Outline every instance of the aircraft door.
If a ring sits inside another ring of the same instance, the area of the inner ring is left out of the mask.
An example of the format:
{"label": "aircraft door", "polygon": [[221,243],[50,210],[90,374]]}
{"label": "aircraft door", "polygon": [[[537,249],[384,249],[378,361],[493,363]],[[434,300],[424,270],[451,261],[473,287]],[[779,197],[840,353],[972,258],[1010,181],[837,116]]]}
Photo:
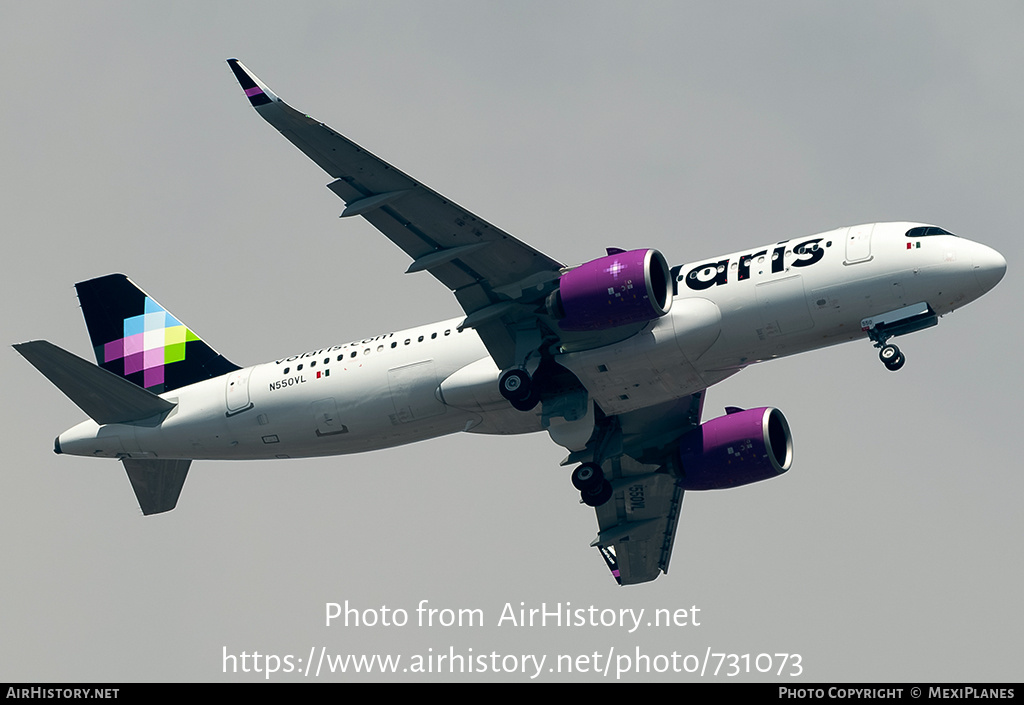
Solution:
{"label": "aircraft door", "polygon": [[226,384],[226,404],[227,410],[226,415],[230,417],[248,410],[254,406],[250,399],[249,392],[249,378],[254,368],[250,367],[228,374]]}
{"label": "aircraft door", "polygon": [[871,248],[871,239],[874,227],[874,223],[867,225],[855,226],[849,228],[846,235],[846,255],[845,264],[851,264],[869,261],[872,259]]}

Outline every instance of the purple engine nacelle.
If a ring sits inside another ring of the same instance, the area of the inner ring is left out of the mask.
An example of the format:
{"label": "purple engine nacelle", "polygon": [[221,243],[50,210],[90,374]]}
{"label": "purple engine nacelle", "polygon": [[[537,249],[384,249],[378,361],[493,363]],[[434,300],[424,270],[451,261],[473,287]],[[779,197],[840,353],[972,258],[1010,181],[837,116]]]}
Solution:
{"label": "purple engine nacelle", "polygon": [[549,313],[558,320],[559,327],[565,331],[602,330],[628,324],[645,322],[665,315],[672,305],[672,276],[664,256],[655,249],[643,249],[628,251],[609,249],[609,255],[583,264],[561,275],[558,289],[550,295],[547,304]]}
{"label": "purple engine nacelle", "polygon": [[679,447],[682,475],[679,485],[685,490],[699,490],[731,488],[771,478],[786,472],[791,467],[793,452],[792,437],[788,423],[780,410],[768,407],[747,410],[729,409],[727,415],[710,420],[682,437]]}

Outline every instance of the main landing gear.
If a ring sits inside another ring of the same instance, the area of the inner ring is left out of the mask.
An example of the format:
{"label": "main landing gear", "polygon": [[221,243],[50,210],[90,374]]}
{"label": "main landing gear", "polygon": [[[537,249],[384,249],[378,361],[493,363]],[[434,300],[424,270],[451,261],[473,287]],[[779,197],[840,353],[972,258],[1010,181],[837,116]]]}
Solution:
{"label": "main landing gear", "polygon": [[571,479],[575,488],[580,491],[582,500],[587,506],[595,507],[603,505],[612,497],[613,491],[611,484],[604,476],[602,468],[596,463],[588,462],[579,466],[573,471]]}
{"label": "main landing gear", "polygon": [[510,369],[503,373],[499,381],[499,393],[516,409],[520,411],[529,411],[535,407],[539,401],[539,396],[530,376],[524,369]]}

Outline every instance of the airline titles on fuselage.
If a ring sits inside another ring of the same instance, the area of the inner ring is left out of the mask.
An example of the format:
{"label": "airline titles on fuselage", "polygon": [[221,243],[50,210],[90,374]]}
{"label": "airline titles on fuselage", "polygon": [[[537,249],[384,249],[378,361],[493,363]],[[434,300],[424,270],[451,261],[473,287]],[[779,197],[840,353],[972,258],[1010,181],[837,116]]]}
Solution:
{"label": "airline titles on fuselage", "polygon": [[[777,274],[785,271],[788,266],[799,267],[808,267],[822,260],[825,248],[831,246],[833,242],[829,241],[823,246],[819,243],[825,238],[817,237],[803,241],[789,250],[785,241],[779,242],[771,251],[764,249],[740,256],[734,264],[729,257],[718,261],[705,263],[692,267],[685,276],[678,276],[692,291],[702,291],[711,287],[729,283],[730,268],[735,271],[737,282],[750,279],[752,264],[765,265],[765,258],[770,257],[770,274]],[[358,341],[307,352],[276,360],[276,366],[298,361],[296,372],[301,371],[307,359],[312,368],[321,356],[325,356],[323,363],[328,365],[333,354],[353,348],[349,354],[353,359],[359,353],[354,348],[366,346],[394,337],[394,332]],[[305,375],[294,375],[269,383],[269,390],[273,391],[305,383]],[[337,362],[344,361],[346,353],[337,354]],[[283,373],[288,376],[292,370],[290,366],[284,368]],[[681,265],[672,270],[678,272],[686,265]],[[318,372],[316,379],[326,376]],[[792,254],[796,259],[786,260]],[[396,347],[397,343],[393,342],[390,347]],[[757,274],[765,273],[762,268]],[[363,353],[369,352],[369,346]]]}
{"label": "airline titles on fuselage", "polygon": [[[824,255],[824,248],[832,246],[829,240],[823,247],[819,244],[825,238],[817,237],[802,242],[793,247],[791,251],[787,251],[786,241],[779,242],[776,247],[772,249],[770,257],[770,274],[777,274],[785,271],[787,266],[800,267],[808,267],[820,261]],[[719,261],[706,263],[693,267],[682,279],[691,290],[698,291],[729,283],[730,259],[726,258]],[[765,258],[769,256],[768,250],[764,249],[753,253],[741,255],[733,266],[736,271],[736,281],[742,281],[750,278],[752,262],[760,265],[765,264]],[[787,262],[786,257],[790,252],[797,258]],[[757,273],[764,274],[763,269]]]}

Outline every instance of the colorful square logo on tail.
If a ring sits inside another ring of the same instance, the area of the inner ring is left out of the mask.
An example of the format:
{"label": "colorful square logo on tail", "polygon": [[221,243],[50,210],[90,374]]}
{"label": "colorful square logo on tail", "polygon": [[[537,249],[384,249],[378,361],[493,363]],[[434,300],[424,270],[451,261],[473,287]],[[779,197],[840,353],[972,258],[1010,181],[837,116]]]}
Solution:
{"label": "colorful square logo on tail", "polygon": [[124,376],[143,372],[143,386],[148,389],[163,386],[165,381],[165,365],[184,360],[186,355],[186,342],[200,340],[195,334],[153,300],[146,296],[143,314],[126,318],[123,323],[123,337],[105,344],[103,350],[105,363],[124,359]]}

